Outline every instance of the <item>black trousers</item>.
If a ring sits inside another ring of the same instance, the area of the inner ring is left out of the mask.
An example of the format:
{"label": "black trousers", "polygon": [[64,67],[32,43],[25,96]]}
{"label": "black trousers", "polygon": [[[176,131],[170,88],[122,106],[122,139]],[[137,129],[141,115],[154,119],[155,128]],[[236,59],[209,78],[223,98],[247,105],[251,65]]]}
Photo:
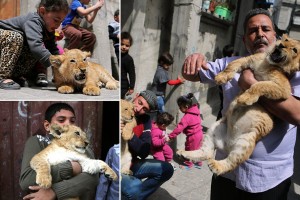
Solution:
{"label": "black trousers", "polygon": [[256,193],[250,193],[236,188],[235,186],[235,182],[223,177],[219,176],[214,176],[214,174],[212,178],[211,189],[211,200],[229,200],[227,199],[236,200],[287,200],[288,193],[291,183],[291,179],[289,178],[285,180],[275,187],[264,192]]}

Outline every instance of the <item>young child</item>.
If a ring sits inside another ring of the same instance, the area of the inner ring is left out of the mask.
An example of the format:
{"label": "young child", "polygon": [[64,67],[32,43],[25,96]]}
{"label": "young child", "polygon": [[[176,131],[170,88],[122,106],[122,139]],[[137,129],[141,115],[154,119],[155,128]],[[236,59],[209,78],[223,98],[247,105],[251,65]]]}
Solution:
{"label": "young child", "polygon": [[158,114],[156,121],[152,123],[151,134],[152,141],[151,152],[153,156],[156,160],[159,160],[169,162],[173,159],[173,151],[169,145],[166,143],[170,140],[169,139],[164,133],[167,127],[171,124],[174,119],[174,117],[170,114],[166,112],[164,112]]}
{"label": "young child", "polygon": [[[33,76],[35,76],[36,82],[35,81],[36,86],[43,87],[47,87],[48,85],[47,73],[47,69],[44,67],[43,67],[41,63],[37,62],[35,67]],[[55,41],[59,41],[59,40],[63,39],[64,35],[61,29],[61,25],[60,28],[56,29],[55,32]],[[57,47],[59,51],[59,53],[60,55],[64,53],[64,52],[63,48],[59,45],[57,43]]]}
{"label": "young child", "polygon": [[136,76],[135,71],[135,67],[133,58],[129,55],[129,50],[133,43],[133,40],[131,36],[128,32],[122,32],[121,35],[121,98],[124,99],[126,95],[130,95],[133,94],[135,85]]}
{"label": "young child", "polygon": [[36,12],[25,15],[12,18],[5,20],[0,20],[0,44],[1,48],[0,67],[0,88],[9,90],[16,89],[20,89],[20,84],[16,83],[24,80],[24,76],[31,70],[32,70],[38,60],[44,67],[50,67],[51,65],[49,59],[51,54],[57,55],[59,52],[56,46],[54,31],[59,27],[62,21],[68,12],[68,4],[66,0],[42,0],[39,4]]}
{"label": "young child", "polygon": [[[78,48],[84,51],[88,51],[92,53],[94,48],[94,45],[96,41],[96,36],[91,32],[79,26],[83,17],[85,17],[86,21],[90,23],[92,23],[94,20],[99,10],[103,5],[104,4],[104,0],[99,0],[92,6],[88,8],[84,5],[89,4],[90,0],[73,0],[70,6],[70,11],[62,23],[62,29],[66,38],[69,39],[68,44],[66,48],[71,49]],[[82,46],[80,47],[81,42]]]}
{"label": "young child", "polygon": [[119,9],[117,9],[114,14],[114,21],[110,22],[108,26],[109,34],[109,39],[112,39],[115,51],[115,53],[119,64],[119,45],[120,31],[119,14]]}
{"label": "young child", "polygon": [[[185,114],[184,115],[181,120],[177,125],[175,129],[168,135],[169,139],[173,139],[175,138],[182,132],[186,135],[185,150],[187,151],[196,150],[200,149],[203,136],[200,113],[200,111],[198,107],[198,104],[193,101],[194,97],[193,93],[189,93],[189,94],[181,96],[177,99],[177,103],[181,112]],[[193,167],[193,163],[190,161],[186,161],[183,163],[189,167]],[[200,162],[195,164],[200,166],[203,164]]]}
{"label": "young child", "polygon": [[173,63],[173,57],[168,52],[164,52],[166,53],[161,54],[158,59],[158,66],[153,79],[152,86],[152,91],[157,95],[158,109],[159,113],[160,113],[164,112],[165,108],[164,109],[165,99],[165,95],[167,84],[172,85],[178,85],[184,83],[184,79],[179,76],[178,76],[177,80],[171,80],[169,77],[168,71],[170,67]]}

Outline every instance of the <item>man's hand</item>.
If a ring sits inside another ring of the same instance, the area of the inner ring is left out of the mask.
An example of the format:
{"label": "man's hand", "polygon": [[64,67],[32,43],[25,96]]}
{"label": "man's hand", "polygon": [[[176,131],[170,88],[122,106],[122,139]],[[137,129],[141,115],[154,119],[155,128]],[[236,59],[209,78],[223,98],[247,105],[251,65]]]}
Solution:
{"label": "man's hand", "polygon": [[73,170],[73,176],[75,176],[81,173],[82,173],[82,169],[81,165],[77,162],[75,161],[71,161],[71,163]]}
{"label": "man's hand", "polygon": [[208,68],[206,64],[205,58],[202,54],[196,53],[187,57],[184,62],[182,69],[182,74],[184,78],[190,81],[200,81],[200,79],[198,73],[201,70],[199,69],[203,69],[207,70]]}
{"label": "man's hand", "polygon": [[257,82],[258,82],[255,78],[253,73],[252,70],[248,69],[242,71],[239,79],[238,82],[239,87],[244,91],[250,88],[252,84],[253,84]]}
{"label": "man's hand", "polygon": [[54,200],[56,199],[56,195],[52,189],[51,188],[45,189],[42,188],[38,186],[29,186],[29,189],[37,192],[29,194],[22,198],[25,200],[27,199],[38,200]]}

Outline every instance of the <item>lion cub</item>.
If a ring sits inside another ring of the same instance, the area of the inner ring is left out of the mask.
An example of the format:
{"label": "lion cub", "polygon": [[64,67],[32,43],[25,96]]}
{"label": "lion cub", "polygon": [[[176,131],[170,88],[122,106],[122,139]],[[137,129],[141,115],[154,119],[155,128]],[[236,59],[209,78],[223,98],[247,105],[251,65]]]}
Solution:
{"label": "lion cub", "polygon": [[54,137],[50,145],[49,145],[43,150],[37,154],[31,159],[30,164],[31,168],[36,171],[36,183],[43,188],[47,188],[51,187],[52,183],[51,170],[51,166],[64,162],[68,160],[73,161],[78,161],[82,168],[82,172],[86,172],[92,174],[99,173],[97,172],[103,173],[110,179],[116,180],[117,176],[115,172],[104,162],[100,160],[91,159],[86,156],[85,153],[86,148],[89,143],[85,133],[79,127],[72,125],[68,125],[60,126],[55,124],[51,126],[50,135],[51,133]]}
{"label": "lion cub", "polygon": [[132,137],[134,133],[133,134],[133,129],[137,124],[136,119],[135,121],[134,107],[133,103],[129,102],[125,100],[121,100],[121,118],[122,122],[126,125],[123,128],[121,138],[121,173],[126,174],[132,175],[132,171],[130,169],[131,164],[132,156],[129,150],[128,143],[128,139],[129,141]]}
{"label": "lion cub", "polygon": [[100,86],[104,85],[106,89],[114,90],[119,87],[119,81],[115,80],[109,72],[102,66],[96,63],[91,62],[87,61],[87,57],[91,56],[90,52],[84,52],[78,49],[71,49],[73,50],[64,49],[64,55],[50,55],[50,60],[54,76],[54,83],[59,93],[67,93],[65,94],[73,93],[77,90],[81,91],[87,95],[93,95],[95,96],[100,95]]}
{"label": "lion cub", "polygon": [[[235,98],[230,105],[228,110],[224,117],[212,125],[209,130],[204,139],[203,144],[201,149],[196,151],[186,151],[180,150],[176,153],[188,159],[196,161],[203,160],[208,160],[208,165],[212,172],[218,175],[225,173],[232,170],[249,158],[255,148],[256,142],[269,133],[273,127],[273,116],[257,103],[258,99],[263,96],[269,99],[280,100],[286,100],[291,94],[291,87],[286,76],[300,70],[299,66],[300,52],[300,44],[298,41],[291,39],[284,35],[282,40],[277,42],[275,47],[270,48],[269,52],[255,54],[247,57],[241,58],[230,63],[224,71],[218,74],[215,78],[217,84],[222,84],[232,79],[236,72],[240,72],[244,69],[249,68],[253,70],[255,77],[259,82],[255,83],[247,90]],[[220,149],[228,153],[227,158],[218,161],[214,159],[214,149]]]}

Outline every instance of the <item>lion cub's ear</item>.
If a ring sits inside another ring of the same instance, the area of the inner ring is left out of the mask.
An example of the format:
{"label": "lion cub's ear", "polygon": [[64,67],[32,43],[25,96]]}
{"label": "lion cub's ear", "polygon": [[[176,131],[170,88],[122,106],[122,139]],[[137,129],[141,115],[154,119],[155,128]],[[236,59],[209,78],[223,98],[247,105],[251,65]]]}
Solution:
{"label": "lion cub's ear", "polygon": [[54,125],[51,125],[50,130],[50,134],[54,136],[56,138],[61,138],[61,135],[63,131],[63,129],[60,125],[56,124],[52,124]]}
{"label": "lion cub's ear", "polygon": [[282,41],[285,41],[289,39],[289,38],[288,34],[283,34],[282,37]]}
{"label": "lion cub's ear", "polygon": [[84,52],[82,53],[86,56],[84,57],[90,57],[91,56],[91,52],[82,51]]}
{"label": "lion cub's ear", "polygon": [[53,67],[59,68],[64,61],[65,60],[65,56],[63,55],[51,55],[50,58],[50,62]]}

